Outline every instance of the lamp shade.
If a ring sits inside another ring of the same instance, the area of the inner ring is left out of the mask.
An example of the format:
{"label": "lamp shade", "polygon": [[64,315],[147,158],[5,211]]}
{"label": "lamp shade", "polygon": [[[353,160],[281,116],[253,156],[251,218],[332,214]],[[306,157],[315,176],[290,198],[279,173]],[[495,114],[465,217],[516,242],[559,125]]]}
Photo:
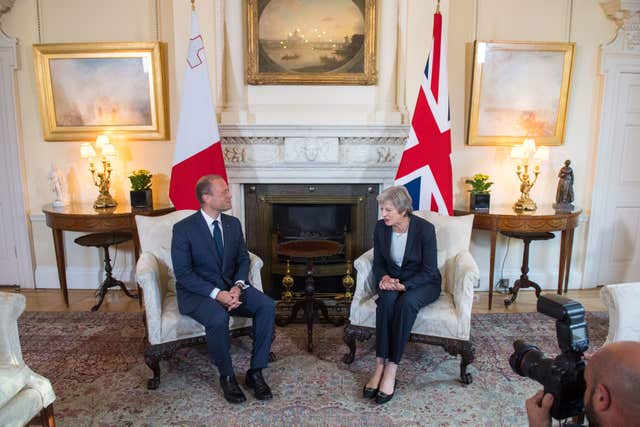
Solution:
{"label": "lamp shade", "polygon": [[534,139],[528,138],[523,141],[523,142],[522,146],[526,156],[528,157],[536,152],[536,147]]}
{"label": "lamp shade", "polygon": [[116,154],[115,148],[112,144],[107,142],[107,143],[104,144],[101,149],[102,155],[107,156],[115,156]]}
{"label": "lamp shade", "polygon": [[95,157],[96,153],[94,149],[91,144],[87,143],[82,143],[80,146],[80,150],[81,158],[88,158]]}
{"label": "lamp shade", "polygon": [[105,145],[110,143],[109,138],[105,135],[99,135],[96,140],[96,147],[100,149],[101,148]]}

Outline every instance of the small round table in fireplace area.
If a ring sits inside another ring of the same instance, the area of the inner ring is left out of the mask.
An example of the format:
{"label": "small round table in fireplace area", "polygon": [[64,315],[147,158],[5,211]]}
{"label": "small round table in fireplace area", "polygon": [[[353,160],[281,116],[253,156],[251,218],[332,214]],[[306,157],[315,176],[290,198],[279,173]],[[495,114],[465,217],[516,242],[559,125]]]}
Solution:
{"label": "small round table in fireplace area", "polygon": [[[306,260],[307,264],[307,276],[305,280],[305,295],[304,300],[296,302],[293,306],[289,318],[285,320],[281,319],[277,319],[278,325],[283,326],[292,322],[296,317],[300,309],[303,309],[307,326],[307,349],[309,353],[313,352],[313,325],[315,313],[319,310],[327,321],[331,322],[328,312],[327,308],[322,301],[314,298],[315,288],[313,273],[313,260],[332,256],[338,254],[342,249],[342,245],[338,242],[327,240],[295,240],[282,243],[276,249],[277,254],[283,256],[290,258],[301,258]],[[338,325],[342,324],[343,320],[331,323]]]}

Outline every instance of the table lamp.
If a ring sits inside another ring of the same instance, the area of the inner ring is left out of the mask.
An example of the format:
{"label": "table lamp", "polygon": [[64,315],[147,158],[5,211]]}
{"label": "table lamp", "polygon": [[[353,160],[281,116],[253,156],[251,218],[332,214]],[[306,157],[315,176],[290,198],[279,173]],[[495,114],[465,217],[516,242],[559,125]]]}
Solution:
{"label": "table lamp", "polygon": [[110,142],[106,135],[99,135],[96,140],[95,146],[100,152],[101,157],[99,160],[102,164],[102,172],[97,172],[94,163],[94,159],[98,157],[95,148],[89,143],[85,143],[81,144],[80,149],[81,158],[86,158],[90,159],[89,168],[94,184],[99,188],[99,196],[93,204],[94,208],[106,208],[118,205],[109,192],[110,180],[112,170],[111,163],[108,157],[115,157],[116,153],[115,148]]}
{"label": "table lamp", "polygon": [[[512,147],[511,153],[511,157],[517,159],[516,173],[520,182],[520,198],[514,203],[513,208],[516,212],[529,211],[535,211],[537,207],[536,203],[532,200],[529,194],[537,179],[540,172],[540,166],[541,162],[547,160],[549,156],[549,151],[547,147],[542,147],[536,148],[534,139],[526,138],[522,144]],[[529,169],[530,163],[535,163],[532,178]]]}

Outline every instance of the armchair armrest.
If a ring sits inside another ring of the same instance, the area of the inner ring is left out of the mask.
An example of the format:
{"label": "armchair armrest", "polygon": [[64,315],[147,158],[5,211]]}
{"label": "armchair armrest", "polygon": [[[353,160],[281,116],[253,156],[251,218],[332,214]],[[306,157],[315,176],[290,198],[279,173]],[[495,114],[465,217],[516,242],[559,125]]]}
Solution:
{"label": "armchair armrest", "polygon": [[262,286],[261,275],[260,273],[263,266],[263,262],[261,258],[254,254],[249,251],[250,263],[250,268],[249,275],[248,279],[250,284],[255,288],[261,291],[263,290]]}
{"label": "armchair armrest", "polygon": [[21,315],[25,308],[26,302],[24,295],[4,292],[0,292],[0,365],[19,365],[23,363],[17,325],[17,318]]}
{"label": "armchair armrest", "polygon": [[[474,259],[468,250],[462,250],[456,255],[454,263],[454,288],[453,297],[457,317],[466,321],[458,323],[462,325],[469,325],[472,310],[474,286],[479,281],[479,269]],[[466,331],[465,335],[469,335],[469,331]]]}
{"label": "armchair armrest", "polygon": [[640,313],[637,309],[637,306],[640,301],[640,282],[633,282],[631,283],[614,284],[604,286],[600,291],[600,298],[604,306],[608,309],[609,317],[609,324],[608,335],[605,344],[620,341],[636,341],[640,340]]}
{"label": "armchair armrest", "polygon": [[154,344],[159,343],[161,338],[161,322],[162,302],[164,295],[164,288],[160,282],[160,273],[158,261],[155,256],[148,252],[143,252],[138,261],[136,267],[136,280],[143,291],[143,297],[149,343]]}
{"label": "armchair armrest", "polygon": [[370,249],[355,260],[354,267],[357,272],[355,292],[353,298],[354,301],[364,301],[377,294],[376,285],[374,282],[373,269],[373,249]]}

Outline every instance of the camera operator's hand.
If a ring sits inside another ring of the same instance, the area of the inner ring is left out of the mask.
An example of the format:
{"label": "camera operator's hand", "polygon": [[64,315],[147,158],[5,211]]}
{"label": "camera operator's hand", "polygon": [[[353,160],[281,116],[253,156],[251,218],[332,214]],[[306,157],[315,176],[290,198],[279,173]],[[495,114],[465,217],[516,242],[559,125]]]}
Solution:
{"label": "camera operator's hand", "polygon": [[540,390],[533,396],[526,400],[526,408],[530,427],[551,427],[551,417],[550,413],[554,398],[552,394],[544,394],[544,390]]}

